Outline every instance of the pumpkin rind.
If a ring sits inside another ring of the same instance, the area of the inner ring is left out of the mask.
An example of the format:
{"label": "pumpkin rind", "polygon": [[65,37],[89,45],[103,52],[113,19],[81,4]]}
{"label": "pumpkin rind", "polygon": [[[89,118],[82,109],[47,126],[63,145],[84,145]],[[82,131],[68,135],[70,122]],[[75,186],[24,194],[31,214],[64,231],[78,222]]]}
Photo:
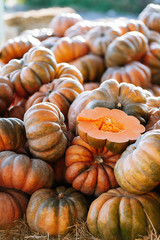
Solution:
{"label": "pumpkin rind", "polygon": [[31,152],[34,157],[39,158],[45,161],[48,161],[53,162],[63,156],[68,144],[66,125],[64,123],[64,116],[56,105],[51,103],[45,102],[41,103],[39,103],[32,106],[27,110],[24,116],[24,122],[26,131],[26,135],[28,140],[29,146]]}
{"label": "pumpkin rind", "polygon": [[76,219],[85,219],[87,214],[87,202],[83,195],[72,188],[68,188],[61,186],[53,190],[49,189],[41,189],[32,194],[28,205],[26,214],[27,218],[27,222],[32,230],[37,231],[41,233],[46,233],[53,236],[60,235],[64,235],[68,233],[73,225]]}
{"label": "pumpkin rind", "polygon": [[159,184],[160,180],[160,169],[159,165],[160,147],[160,129],[149,131],[144,134],[138,138],[136,142],[128,147],[123,153],[120,158],[117,162],[114,169],[116,179],[121,187],[132,193],[137,194],[142,194],[150,191]]}
{"label": "pumpkin rind", "polygon": [[116,189],[112,189],[107,192],[102,194],[96,199],[92,203],[89,210],[87,218],[87,223],[89,231],[95,236],[99,236],[105,240],[132,240],[136,239],[140,236],[144,236],[147,235],[147,231],[154,226],[157,233],[160,232],[159,220],[160,222],[160,196],[156,193],[152,192],[139,196],[133,195],[121,188]]}
{"label": "pumpkin rind", "polygon": [[39,159],[32,159],[27,156],[23,154],[17,154],[11,151],[3,151],[1,152],[0,153],[0,186],[3,187],[14,188],[20,190],[29,194],[31,194],[38,189],[43,188],[49,188],[53,185],[54,181],[54,174],[53,170],[51,166],[45,162]]}

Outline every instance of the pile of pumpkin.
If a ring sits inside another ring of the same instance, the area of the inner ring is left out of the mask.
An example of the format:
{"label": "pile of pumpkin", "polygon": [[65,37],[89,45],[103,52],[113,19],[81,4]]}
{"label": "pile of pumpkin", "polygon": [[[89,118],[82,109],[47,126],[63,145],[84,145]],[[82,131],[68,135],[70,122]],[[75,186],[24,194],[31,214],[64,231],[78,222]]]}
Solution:
{"label": "pile of pumpkin", "polygon": [[126,19],[122,21],[98,22],[84,20],[77,14],[60,14],[53,19],[48,28],[26,31],[14,39],[9,40],[2,46],[0,54],[1,65],[0,78],[0,214],[0,229],[6,229],[11,227],[26,213],[27,222],[31,230],[55,236],[66,234],[77,219],[87,220],[88,230],[94,235],[106,240],[133,240],[137,237],[146,235],[150,226],[160,234],[160,195],[154,191],[160,181],[160,5],[149,4],[139,15],[139,20]]}

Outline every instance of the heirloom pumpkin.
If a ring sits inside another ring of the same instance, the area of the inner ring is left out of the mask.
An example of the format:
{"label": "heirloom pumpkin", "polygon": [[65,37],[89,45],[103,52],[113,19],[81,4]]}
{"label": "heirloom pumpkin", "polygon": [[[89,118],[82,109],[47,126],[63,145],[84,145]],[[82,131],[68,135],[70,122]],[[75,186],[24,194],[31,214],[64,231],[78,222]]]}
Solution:
{"label": "heirloom pumpkin", "polygon": [[22,217],[26,210],[28,202],[28,198],[26,194],[22,192],[15,189],[0,188],[0,217],[1,215],[0,222],[0,230],[7,229],[16,225],[18,220]]}
{"label": "heirloom pumpkin", "polygon": [[138,61],[144,56],[147,51],[148,45],[148,39],[141,33],[137,31],[131,31],[113,40],[109,45],[107,50],[105,54],[105,61],[106,67],[121,66],[123,66],[133,61]]}
{"label": "heirloom pumpkin", "polygon": [[0,152],[0,186],[3,187],[14,188],[20,190],[29,194],[31,194],[38,189],[43,188],[49,188],[53,185],[54,181],[54,173],[52,167],[44,161],[43,161],[39,159],[32,159],[27,156],[23,154],[16,154],[15,152],[9,151],[4,151]]}
{"label": "heirloom pumpkin", "polygon": [[28,224],[32,230],[37,231],[41,233],[46,233],[53,236],[60,235],[64,235],[68,233],[77,219],[81,219],[85,220],[87,213],[87,202],[83,195],[72,188],[68,188],[61,186],[53,190],[49,189],[40,189],[33,193],[30,199],[27,209],[26,215]]}
{"label": "heirloom pumpkin", "polygon": [[13,84],[15,89],[15,91],[18,95],[22,97],[26,97],[32,94],[38,90],[42,84],[44,84],[52,81],[54,78],[57,64],[55,58],[53,54],[49,49],[39,46],[38,47],[34,47],[29,50],[23,57],[21,60],[15,60],[17,59],[12,60],[2,68],[2,70],[1,74],[9,78]]}
{"label": "heirloom pumpkin", "polygon": [[29,146],[31,152],[34,157],[39,158],[45,161],[53,162],[57,160],[63,156],[68,144],[67,131],[66,126],[64,122],[64,116],[56,105],[52,103],[46,102],[42,102],[44,103],[39,103],[32,106],[27,110],[24,116],[24,122],[26,131],[26,135],[28,140]]}
{"label": "heirloom pumpkin", "polygon": [[160,168],[159,164],[160,150],[160,128],[155,130],[149,131],[139,137],[135,143],[127,147],[127,148],[122,154],[120,158],[117,162],[114,169],[116,179],[121,187],[134,194],[142,194],[150,191],[160,183]]}
{"label": "heirloom pumpkin", "polygon": [[0,118],[0,151],[15,150],[17,150],[25,144],[26,140],[26,136],[25,129],[23,121],[17,118]]}
{"label": "heirloom pumpkin", "polygon": [[85,194],[98,196],[102,193],[110,189],[110,188],[114,188],[118,186],[117,182],[114,176],[114,166],[117,161],[120,157],[120,154],[115,154],[111,152],[105,147],[100,148],[98,149],[94,148],[90,145],[85,142],[79,137],[74,138],[71,145],[67,150],[65,156],[65,163],[66,167],[65,178],[68,183],[72,184],[73,188],[80,191]]}
{"label": "heirloom pumpkin", "polygon": [[78,115],[83,109],[99,107],[105,107],[111,109],[119,109],[123,111],[129,115],[134,116],[144,125],[146,125],[148,117],[148,108],[146,104],[147,99],[148,95],[148,91],[141,88],[128,83],[121,83],[119,84],[116,80],[112,79],[105,81],[100,85],[100,87],[95,89],[91,91],[86,91],[80,94],[74,101],[71,105],[68,114],[68,120],[69,128],[72,132],[76,132],[77,119]]}
{"label": "heirloom pumpkin", "polygon": [[160,232],[160,227],[159,223],[160,219],[160,196],[156,193],[152,192],[139,196],[134,195],[128,192],[121,188],[112,189],[107,192],[102,194],[96,199],[92,203],[89,210],[87,218],[87,223],[89,231],[94,235],[98,237],[99,236],[105,240],[135,240],[147,235],[149,229],[152,229],[158,233]]}
{"label": "heirloom pumpkin", "polygon": [[150,86],[151,80],[151,73],[150,68],[141,63],[137,61],[135,61],[121,67],[120,66],[110,67],[105,71],[101,78],[101,82],[106,81],[104,80],[110,79],[112,78],[116,80],[120,83],[122,82],[131,83],[135,85],[135,86],[139,86],[143,88],[146,88]]}

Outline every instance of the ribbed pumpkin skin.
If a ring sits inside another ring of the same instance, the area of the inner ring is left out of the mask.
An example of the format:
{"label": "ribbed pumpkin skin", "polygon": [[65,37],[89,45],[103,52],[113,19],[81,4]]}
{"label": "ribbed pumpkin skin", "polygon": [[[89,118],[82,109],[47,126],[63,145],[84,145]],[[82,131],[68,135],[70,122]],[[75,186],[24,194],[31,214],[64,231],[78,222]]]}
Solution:
{"label": "ribbed pumpkin skin", "polygon": [[37,39],[31,36],[27,35],[28,36],[19,36],[12,39],[10,39],[1,47],[0,52],[0,61],[1,61],[6,64],[12,59],[18,59],[22,58],[25,53],[29,51],[28,50],[35,46],[36,46],[40,45],[40,41]]}
{"label": "ribbed pumpkin skin", "polygon": [[147,105],[149,110],[152,111],[152,109],[157,108],[155,109],[160,109],[160,96],[156,97],[155,96],[151,97],[148,97],[147,100]]}
{"label": "ribbed pumpkin skin", "polygon": [[43,161],[39,159],[31,159],[27,156],[23,154],[17,154],[11,151],[3,151],[1,152],[0,153],[0,186],[3,187],[14,188],[20,190],[29,194],[31,194],[35,191],[40,188],[49,188],[53,185],[54,181],[54,173],[52,167],[44,161]]}
{"label": "ribbed pumpkin skin", "polygon": [[138,239],[139,236],[147,236],[149,228],[153,226],[158,234],[160,231],[160,227],[159,223],[160,219],[160,196],[156,193],[150,192],[146,194],[139,196],[134,195],[129,193],[121,188],[113,189],[107,192],[102,194],[96,199],[92,203],[89,210],[87,218],[87,222],[88,228],[91,233],[96,236],[100,236],[103,240],[133,240]]}
{"label": "ribbed pumpkin skin", "polygon": [[99,26],[98,26],[92,29],[87,33],[85,39],[86,37],[87,44],[88,44],[90,49],[92,53],[102,56],[104,56],[109,44],[116,38],[120,36],[121,36],[122,32],[121,32],[120,28],[116,27],[117,26],[112,26],[108,24],[104,24]]}
{"label": "ribbed pumpkin skin", "polygon": [[83,20],[81,16],[79,14],[75,13],[60,13],[62,14],[57,14],[52,20],[49,25],[50,28],[53,29],[55,35],[61,37],[63,37],[66,30],[73,25],[78,22]]}
{"label": "ribbed pumpkin skin", "polygon": [[70,64],[72,64],[82,73],[84,80],[84,82],[89,82],[100,81],[100,79],[102,75],[104,72],[105,68],[103,59],[101,57],[94,54],[88,54],[86,55],[81,57],[75,60],[70,62]]}
{"label": "ribbed pumpkin skin", "polygon": [[79,136],[73,139],[72,144],[67,150],[65,156],[65,163],[66,167],[65,178],[67,182],[72,184],[73,188],[80,191],[85,194],[98,196],[102,193],[110,189],[110,188],[114,188],[118,186],[118,185],[114,176],[114,166],[118,159],[120,158],[120,154],[115,154],[109,151],[106,147],[97,149],[94,148],[90,145],[84,142]]}
{"label": "ribbed pumpkin skin", "polygon": [[69,232],[76,219],[85,219],[87,214],[87,202],[83,195],[72,188],[68,188],[61,186],[53,190],[49,189],[41,189],[36,191],[31,197],[28,205],[26,214],[27,218],[27,222],[32,230],[37,231],[41,233],[47,233],[50,235],[64,235]]}
{"label": "ribbed pumpkin skin", "polygon": [[36,38],[40,41],[42,41],[50,37],[53,37],[54,35],[54,33],[52,29],[50,28],[37,28],[29,30],[24,30],[21,34],[22,36],[31,35],[31,36]]}
{"label": "ribbed pumpkin skin", "polygon": [[156,31],[160,33],[160,5],[156,4],[148,4],[139,15],[138,18],[140,20],[144,22],[147,27],[151,30],[152,30]]}
{"label": "ribbed pumpkin skin", "polygon": [[108,68],[104,73],[101,78],[101,82],[105,81],[105,80],[113,78],[114,79],[118,81],[119,83],[124,82],[134,84],[135,86],[139,86],[143,88],[146,88],[150,86],[151,78],[151,73],[150,68],[141,63],[137,61],[132,62],[122,67],[117,66]]}
{"label": "ribbed pumpkin skin", "polygon": [[110,43],[107,50],[105,54],[105,61],[106,67],[121,66],[123,66],[133,61],[139,61],[144,55],[147,51],[148,45],[148,41],[146,37],[141,33],[136,31],[131,31],[113,40],[112,43]]}
{"label": "ribbed pumpkin skin", "polygon": [[10,105],[12,103],[14,92],[13,85],[9,79],[5,77],[0,77],[0,115],[4,113]]}
{"label": "ribbed pumpkin skin", "polygon": [[143,59],[143,63],[148,66],[151,70],[152,75],[151,80],[151,81],[153,84],[157,84],[160,85],[160,44],[155,42],[152,42],[149,47],[149,49],[145,55]]}
{"label": "ribbed pumpkin skin", "polygon": [[15,225],[16,225],[16,220],[20,219],[22,217],[26,210],[28,202],[28,198],[26,194],[24,193],[15,189],[0,188],[0,217],[1,215],[0,222],[0,229],[7,229]]}
{"label": "ribbed pumpkin skin", "polygon": [[80,57],[85,55],[88,54],[89,50],[89,48],[84,38],[80,36],[77,36],[70,39],[69,37],[64,37],[57,41],[53,48],[51,48],[51,50],[53,53],[56,59],[57,63],[68,62],[69,62]]}
{"label": "ribbed pumpkin skin", "polygon": [[25,144],[26,140],[26,136],[25,129],[23,121],[17,118],[0,118],[0,151],[15,150],[17,150]]}
{"label": "ribbed pumpkin skin", "polygon": [[71,105],[68,114],[68,118],[69,128],[72,132],[76,132],[76,124],[77,124],[76,120],[78,115],[82,110],[86,108],[105,107],[111,109],[117,108],[125,112],[129,115],[135,116],[135,117],[139,119],[141,123],[145,125],[147,121],[148,115],[148,108],[146,104],[146,99],[147,99],[145,91],[142,88],[134,86],[133,84],[124,83],[120,83],[120,84],[115,80],[113,79],[109,79],[111,80],[104,81],[100,86],[100,87],[91,91],[86,91],[80,94]]}
{"label": "ribbed pumpkin skin", "polygon": [[160,180],[160,169],[159,165],[160,155],[160,128],[155,130],[149,131],[144,134],[138,138],[136,142],[128,147],[123,153],[120,158],[117,162],[114,170],[116,179],[121,187],[132,193],[137,194],[142,194],[150,191],[159,184]]}
{"label": "ribbed pumpkin skin", "polygon": [[34,105],[27,110],[24,116],[24,122],[26,131],[26,135],[28,140],[30,150],[34,157],[39,158],[43,160],[53,162],[63,156],[68,144],[66,125],[64,123],[64,117],[63,115],[57,106],[51,103],[45,102],[41,103],[39,103],[35,105]]}
{"label": "ribbed pumpkin skin", "polygon": [[50,102],[56,105],[57,105],[60,110],[64,115],[65,118],[67,118],[67,116],[70,105],[81,92],[83,92],[83,87],[80,82],[77,81],[71,78],[65,77],[63,78],[61,78],[53,80],[51,83],[45,84],[40,87],[39,91],[35,92],[28,100],[26,104],[26,110],[30,108],[31,106],[41,102]]}
{"label": "ribbed pumpkin skin", "polygon": [[26,97],[32,94],[38,90],[42,84],[44,84],[52,81],[54,78],[57,64],[55,58],[53,54],[49,49],[39,46],[40,47],[34,47],[29,50],[23,57],[21,60],[15,60],[17,59],[12,60],[2,68],[2,70],[1,74],[8,77],[14,85],[15,91],[18,95],[22,97]]}
{"label": "ribbed pumpkin skin", "polygon": [[147,132],[148,131],[155,129],[160,129],[160,107],[159,109],[155,108],[154,109],[150,111],[149,118],[147,125],[145,127]]}

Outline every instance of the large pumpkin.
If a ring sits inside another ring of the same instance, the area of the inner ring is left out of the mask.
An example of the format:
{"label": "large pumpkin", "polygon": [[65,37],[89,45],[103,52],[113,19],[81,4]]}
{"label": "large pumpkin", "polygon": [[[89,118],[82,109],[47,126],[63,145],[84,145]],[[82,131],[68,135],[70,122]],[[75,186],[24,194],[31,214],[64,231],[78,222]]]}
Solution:
{"label": "large pumpkin", "polygon": [[12,103],[14,92],[13,85],[9,79],[5,77],[0,77],[0,115],[4,113],[10,105]]}
{"label": "large pumpkin", "polygon": [[76,130],[77,118],[78,115],[83,109],[99,107],[105,107],[111,109],[115,109],[113,108],[119,109],[125,112],[129,115],[135,116],[136,118],[140,120],[141,123],[145,125],[147,123],[148,113],[148,108],[146,104],[147,97],[146,94],[145,90],[139,87],[134,86],[133,84],[125,83],[121,83],[119,84],[116,80],[112,79],[105,81],[100,85],[100,87],[91,91],[86,91],[80,94],[71,105],[68,113],[68,117],[69,129],[73,132],[77,131]]}
{"label": "large pumpkin", "polygon": [[144,55],[147,51],[148,45],[148,41],[146,37],[141,33],[137,31],[130,31],[132,32],[127,32],[127,33],[113,40],[109,45],[107,50],[105,54],[105,63],[107,67],[120,66],[124,66],[124,65],[133,61],[139,61]]}
{"label": "large pumpkin", "polygon": [[26,136],[25,129],[23,121],[17,118],[0,118],[0,151],[15,150],[17,150],[25,144],[26,140]]}
{"label": "large pumpkin", "polygon": [[159,164],[160,156],[160,129],[149,131],[144,134],[138,138],[136,142],[128,147],[123,153],[120,158],[117,162],[115,166],[115,175],[116,179],[121,187],[132,193],[137,194],[142,194],[150,191],[160,183],[160,168]]}
{"label": "large pumpkin", "polygon": [[57,63],[68,62],[69,62],[80,57],[85,55],[88,54],[89,50],[89,48],[85,40],[82,36],[76,36],[72,38],[66,37],[60,38],[56,43],[51,49],[56,59]]}
{"label": "large pumpkin", "polygon": [[61,186],[53,190],[49,189],[41,189],[32,194],[27,209],[26,215],[28,224],[32,230],[37,231],[41,233],[46,233],[50,235],[64,235],[70,231],[74,224],[77,219],[81,219],[85,220],[87,213],[87,202],[83,195],[72,188],[68,188]]}
{"label": "large pumpkin", "polygon": [[160,33],[160,5],[156,4],[151,4],[153,3],[149,4],[142,10],[142,11],[139,15],[139,17],[138,15],[139,20],[143,21],[148,28],[152,30],[156,31]]}
{"label": "large pumpkin", "polygon": [[28,202],[28,198],[26,194],[22,192],[15,189],[0,188],[0,229],[7,229],[17,224],[17,220],[18,220],[22,217],[26,210]]}
{"label": "large pumpkin", "polygon": [[98,149],[94,148],[90,145],[85,142],[79,137],[74,138],[71,146],[67,150],[65,156],[65,163],[66,167],[65,178],[67,182],[72,184],[73,188],[80,191],[85,194],[98,196],[102,193],[110,189],[110,188],[114,188],[118,186],[114,176],[114,166],[117,161],[120,157],[120,154],[115,154],[111,152],[105,147],[100,148]]}
{"label": "large pumpkin", "polygon": [[4,46],[3,44],[0,50],[0,61],[1,61],[6,64],[7,63],[12,59],[18,59],[22,58],[25,53],[29,51],[28,50],[35,46],[36,46],[40,45],[40,41],[37,39],[29,35],[25,36],[19,36],[9,40],[5,42]]}
{"label": "large pumpkin", "polygon": [[24,122],[30,150],[34,157],[39,158],[43,160],[53,162],[63,156],[68,144],[67,133],[66,126],[64,122],[64,116],[56,105],[53,104],[48,102],[42,102],[44,103],[39,103],[34,105],[27,110],[24,116]]}
{"label": "large pumpkin", "polygon": [[15,60],[17,59],[12,60],[2,68],[2,70],[1,74],[8,77],[14,85],[15,91],[19,96],[26,97],[32,94],[38,90],[42,84],[44,84],[52,81],[54,78],[57,64],[55,58],[53,54],[49,49],[39,46],[38,47],[34,47],[29,50],[23,57],[21,60]]}
{"label": "large pumpkin", "polygon": [[150,192],[146,194],[139,196],[134,195],[128,192],[121,188],[113,189],[107,192],[102,194],[96,199],[92,203],[89,210],[87,218],[87,223],[89,231],[94,235],[98,237],[99,236],[105,240],[133,240],[138,239],[143,236],[147,235],[149,229],[152,229],[158,233],[160,232],[160,227],[159,223],[160,219],[160,196],[154,192]]}
{"label": "large pumpkin", "polygon": [[1,152],[0,153],[0,186],[3,187],[14,188],[20,190],[29,194],[31,194],[35,191],[40,188],[49,188],[53,185],[54,181],[54,173],[52,167],[44,161],[43,161],[39,159],[32,159],[27,156],[23,154],[17,154],[11,151],[3,151]]}
{"label": "large pumpkin", "polygon": [[141,63],[137,61],[134,61],[124,66],[119,66],[109,67],[104,73],[101,78],[101,82],[106,81],[104,80],[110,79],[112,78],[116,80],[120,83],[122,82],[131,83],[135,85],[135,86],[139,86],[143,88],[146,88],[150,86],[151,80],[151,73],[150,68]]}

